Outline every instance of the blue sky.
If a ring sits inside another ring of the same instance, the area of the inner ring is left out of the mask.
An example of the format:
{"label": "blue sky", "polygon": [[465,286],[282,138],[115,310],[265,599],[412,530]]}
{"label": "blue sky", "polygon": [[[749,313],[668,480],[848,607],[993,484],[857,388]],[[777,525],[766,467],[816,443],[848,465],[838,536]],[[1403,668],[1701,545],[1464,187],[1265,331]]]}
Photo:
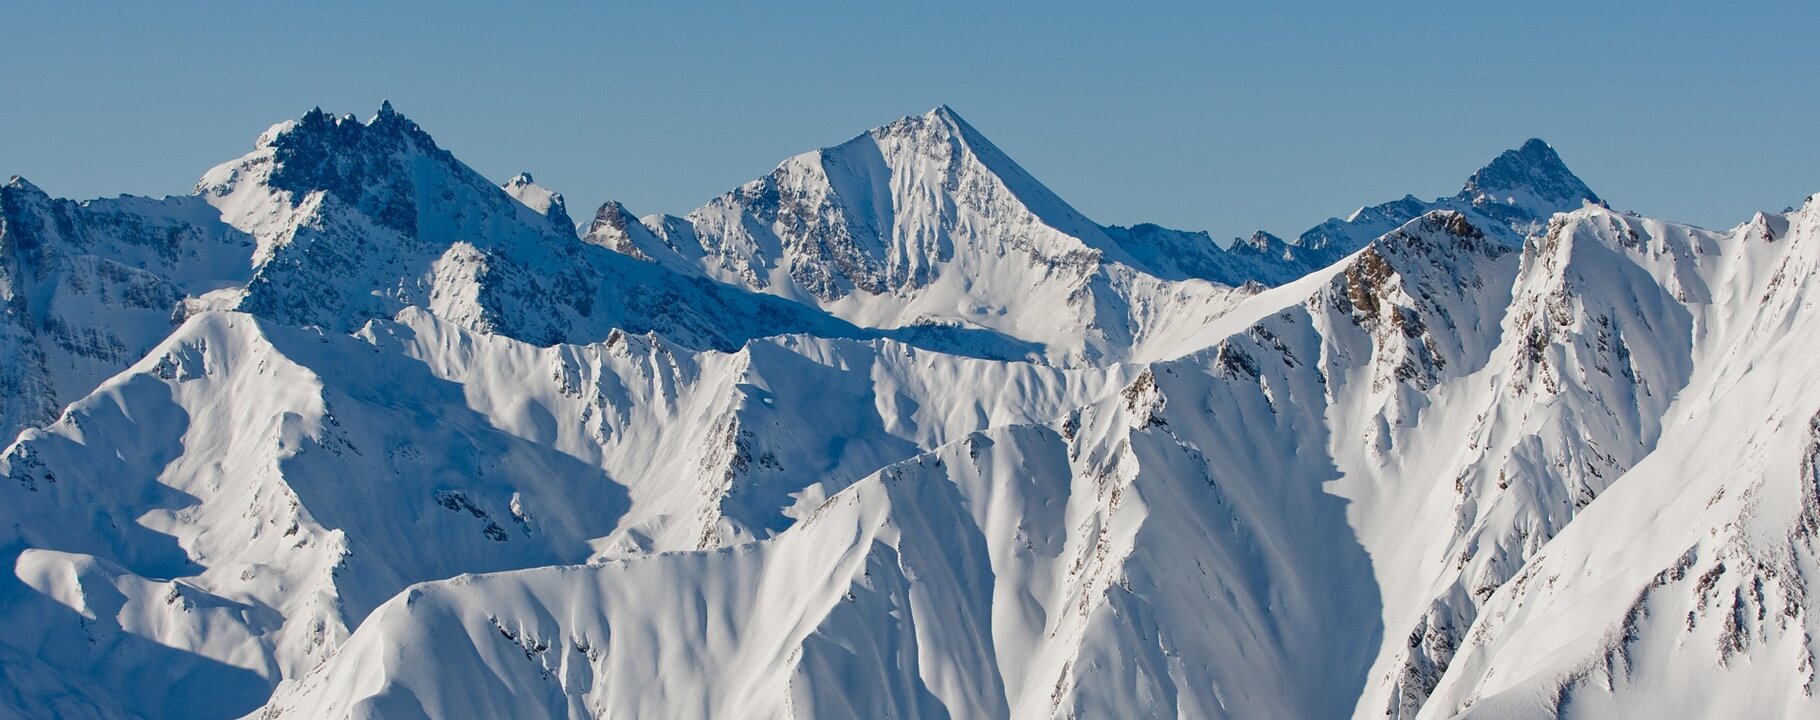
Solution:
{"label": "blue sky", "polygon": [[0,175],[23,174],[56,195],[185,193],[205,168],[244,153],[261,129],[314,107],[368,117],[385,97],[468,163],[499,181],[522,169],[565,194],[579,217],[610,197],[640,213],[685,212],[799,152],[844,140],[872,126],[946,102],[1068,201],[1102,223],[1154,222],[1231,236],[1259,228],[1289,234],[1355,207],[1402,196],[1450,195],[1475,167],[1533,135],[1549,140],[1581,176],[1616,207],[1713,226],[1729,226],[1758,209],[1780,209],[1820,190],[1820,2],[1598,2],[973,3],[920,0],[916,2],[636,3],[7,3],[0,11]]}

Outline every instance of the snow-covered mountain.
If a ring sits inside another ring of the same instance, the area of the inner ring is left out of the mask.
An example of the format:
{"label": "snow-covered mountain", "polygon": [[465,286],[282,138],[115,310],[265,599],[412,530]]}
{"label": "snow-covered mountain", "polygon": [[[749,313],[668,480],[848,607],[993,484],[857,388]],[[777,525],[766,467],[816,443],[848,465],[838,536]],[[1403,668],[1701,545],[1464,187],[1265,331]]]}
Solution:
{"label": "snow-covered mountain", "polygon": [[[652,216],[639,221],[616,202],[603,206],[587,231],[588,241],[672,269],[753,292],[793,299],[869,328],[957,327],[1028,342],[1049,363],[1086,364],[1152,359],[1172,335],[1221,314],[1244,296],[1230,280],[1242,270],[1211,278],[1191,277],[1154,253],[1142,258],[1038,182],[946,106],[875,129],[840,145],[792,157],[767,176],[724,195],[684,217]],[[1222,258],[1226,255],[1210,244],[1203,252]]]}
{"label": "snow-covered mountain", "polygon": [[1805,356],[1820,343],[1820,199],[1719,232],[1612,211],[1535,139],[1493,160],[1452,197],[1375,205],[1286,241],[1262,233],[1223,249],[1202,233],[1094,224],[1060,200],[945,106],[803,156],[683,217],[638,217],[609,201],[578,234],[559,194],[520,175],[500,185],[480,177],[388,105],[367,123],[315,111],[263,133],[251,154],[211,170],[186,198],[57,201],[17,177],[0,192],[0,291],[5,291],[0,406],[11,442],[0,455],[0,678],[0,717],[758,717],[1805,717],[1813,715],[1815,534],[1820,527],[1820,399]]}

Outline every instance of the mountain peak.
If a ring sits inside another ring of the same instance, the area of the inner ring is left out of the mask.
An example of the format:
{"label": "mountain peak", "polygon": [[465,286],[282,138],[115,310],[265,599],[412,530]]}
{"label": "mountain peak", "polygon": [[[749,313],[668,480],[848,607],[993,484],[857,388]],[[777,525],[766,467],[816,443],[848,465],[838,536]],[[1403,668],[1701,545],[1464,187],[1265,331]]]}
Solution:
{"label": "mountain peak", "polygon": [[369,121],[362,123],[353,114],[335,115],[316,106],[297,119],[276,124],[259,137],[260,147],[278,147],[289,145],[326,143],[347,146],[366,146],[383,145],[393,149],[407,142],[421,150],[434,151],[438,149],[432,138],[413,121],[395,110],[389,102],[385,102]]}
{"label": "mountain peak", "polygon": [[1284,245],[1284,240],[1264,230],[1258,230],[1246,238],[1234,238],[1233,247],[1241,247],[1260,252],[1268,251],[1274,247]]}
{"label": "mountain peak", "polygon": [[942,123],[958,129],[970,127],[963,118],[947,104],[940,104],[925,113],[923,117],[927,120]]}
{"label": "mountain peak", "polygon": [[1535,219],[1546,218],[1554,213],[1576,209],[1584,202],[1601,202],[1598,196],[1568,169],[1554,148],[1539,138],[1531,138],[1515,149],[1507,150],[1469,177],[1457,197],[1494,214],[1511,214],[1516,211]]}
{"label": "mountain peak", "polygon": [[561,194],[536,183],[529,172],[520,172],[500,186],[506,193],[530,209],[543,216],[556,228],[564,234],[573,234],[576,229],[574,223],[566,210],[565,200]]}
{"label": "mountain peak", "polygon": [[873,129],[866,134],[876,139],[911,136],[920,136],[945,141],[951,138],[961,138],[976,137],[977,133],[970,125],[948,106],[944,104],[935,107],[919,115],[909,115]]}
{"label": "mountain peak", "polygon": [[[259,147],[270,149],[273,162],[267,183],[272,189],[288,191],[298,199],[318,189],[370,215],[378,224],[415,236],[417,219],[415,185],[425,180],[409,169],[407,157],[421,156],[449,169],[452,176],[473,176],[472,171],[463,166],[416,124],[385,102],[370,121],[363,123],[351,115],[339,116],[314,108],[298,119],[275,125],[260,136]],[[467,179],[486,181],[475,176]]]}

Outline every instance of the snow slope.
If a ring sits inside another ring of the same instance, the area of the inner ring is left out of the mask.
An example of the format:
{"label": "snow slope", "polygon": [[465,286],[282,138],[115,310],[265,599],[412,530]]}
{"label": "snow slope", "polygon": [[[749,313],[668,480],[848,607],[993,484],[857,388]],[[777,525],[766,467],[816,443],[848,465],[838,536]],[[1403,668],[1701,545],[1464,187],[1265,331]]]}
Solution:
{"label": "snow slope", "polygon": [[[101,696],[129,695],[153,704],[136,710],[154,716],[185,716],[184,703],[96,671],[99,666],[129,669],[152,658],[127,654],[119,647],[146,633],[189,653],[244,691],[219,701],[257,704],[270,683],[318,664],[377,604],[412,583],[460,574],[719,545],[772,534],[790,521],[800,499],[815,502],[875,468],[991,424],[1054,416],[1113,387],[1131,371],[1118,368],[1069,371],[924,353],[900,344],[785,336],[728,353],[684,351],[660,339],[616,333],[598,345],[542,347],[473,332],[413,309],[349,337],[283,326],[245,314],[206,312],[193,317],[154,352],[43,430],[28,430],[0,459],[7,526],[22,587],[12,587],[7,615],[38,627],[44,636],[16,638],[27,656],[50,647],[86,648],[51,660],[63,674],[94,677]],[[842,404],[807,391],[843,387]],[[987,385],[949,384],[958,375]],[[224,618],[196,608],[231,608]],[[147,589],[117,597],[122,585]]]}

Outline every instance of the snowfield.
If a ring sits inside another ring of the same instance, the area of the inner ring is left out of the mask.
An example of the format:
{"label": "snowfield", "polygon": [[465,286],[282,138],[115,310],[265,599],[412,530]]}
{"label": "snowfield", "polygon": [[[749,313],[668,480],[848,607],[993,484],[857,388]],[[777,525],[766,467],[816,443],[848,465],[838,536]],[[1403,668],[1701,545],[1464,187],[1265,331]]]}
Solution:
{"label": "snowfield", "polygon": [[684,216],[637,216],[613,201],[578,226],[560,195],[523,174],[494,185],[387,104],[369,121],[315,111],[272,128],[183,197],[62,201],[15,177],[0,190],[0,561],[0,718],[966,717],[1400,718],[1813,717],[1820,545],[1820,199],[1718,232],[1611,210],[1539,139],[1494,158],[1451,197],[1382,203],[1284,240],[1262,232],[1224,248],[1197,231],[1097,225],[1044,187],[947,106],[798,157]]}

